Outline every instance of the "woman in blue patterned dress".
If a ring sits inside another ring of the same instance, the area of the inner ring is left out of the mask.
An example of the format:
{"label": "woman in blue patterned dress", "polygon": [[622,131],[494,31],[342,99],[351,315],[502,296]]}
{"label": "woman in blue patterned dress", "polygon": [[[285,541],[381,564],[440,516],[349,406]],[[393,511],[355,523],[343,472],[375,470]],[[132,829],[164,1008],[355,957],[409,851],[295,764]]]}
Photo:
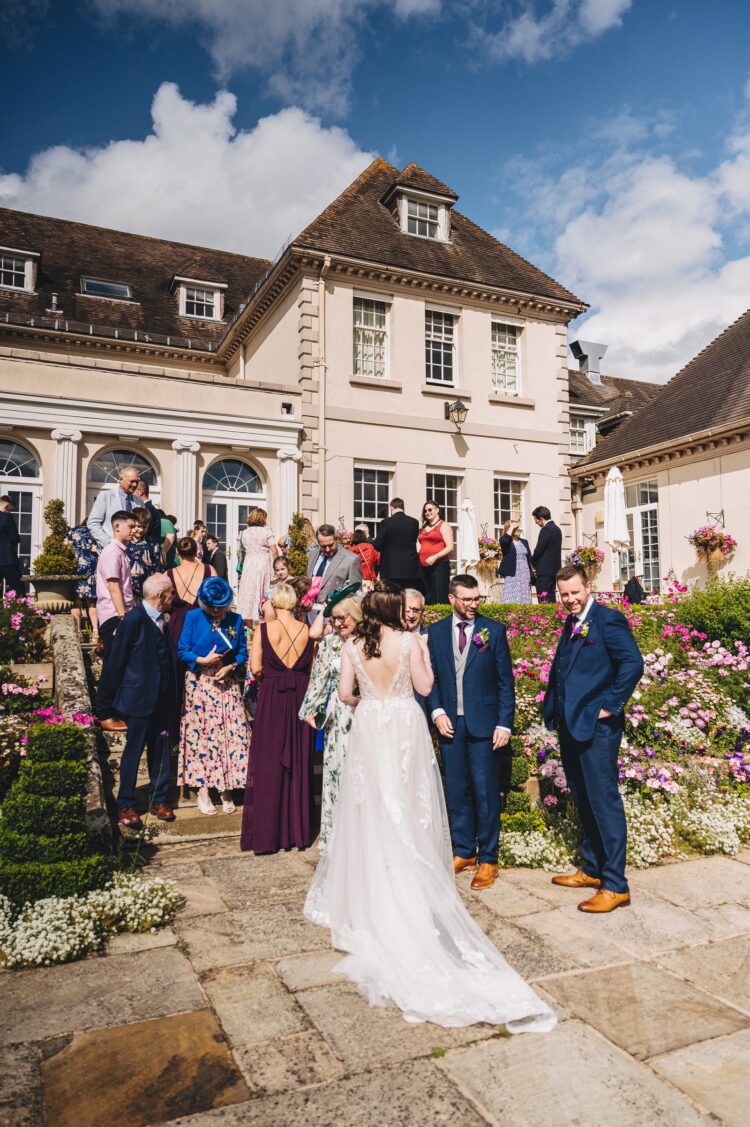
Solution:
{"label": "woman in blue patterned dress", "polygon": [[69,529],[67,540],[73,548],[76,558],[76,576],[74,606],[71,610],[71,614],[80,633],[84,610],[91,624],[94,642],[98,641],[98,620],[96,606],[96,571],[98,560],[98,547],[86,523]]}
{"label": "woman in blue patterned dress", "polygon": [[143,595],[143,584],[146,578],[158,571],[157,565],[153,558],[153,543],[146,538],[151,519],[151,515],[146,508],[135,508],[131,512],[136,522],[131,541],[126,543],[126,552],[131,568],[131,579],[133,596],[136,603],[141,603]]}
{"label": "woman in blue patterned dress", "polygon": [[503,529],[503,534],[499,542],[502,553],[502,560],[497,574],[504,579],[501,601],[504,604],[528,604],[532,603],[531,586],[531,551],[527,540],[521,537],[520,523],[516,520],[506,520]]}

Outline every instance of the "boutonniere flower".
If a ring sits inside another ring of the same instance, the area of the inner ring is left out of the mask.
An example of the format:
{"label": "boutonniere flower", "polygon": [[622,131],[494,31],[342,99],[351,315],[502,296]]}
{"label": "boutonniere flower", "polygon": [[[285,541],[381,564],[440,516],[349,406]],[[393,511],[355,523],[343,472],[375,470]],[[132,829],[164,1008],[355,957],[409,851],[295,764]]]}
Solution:
{"label": "boutonniere flower", "polygon": [[590,628],[590,624],[587,620],[582,623],[577,623],[573,628],[570,636],[574,639],[580,638],[582,640],[587,638]]}
{"label": "boutonniere flower", "polygon": [[489,647],[489,631],[486,627],[473,633],[472,638],[472,644],[477,647],[480,652],[485,652]]}

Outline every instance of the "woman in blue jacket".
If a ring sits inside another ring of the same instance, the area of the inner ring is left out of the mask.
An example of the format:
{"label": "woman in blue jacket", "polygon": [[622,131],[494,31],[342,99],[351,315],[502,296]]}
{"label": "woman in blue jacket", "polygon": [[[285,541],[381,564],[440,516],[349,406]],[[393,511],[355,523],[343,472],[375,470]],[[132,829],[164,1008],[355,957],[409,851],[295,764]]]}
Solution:
{"label": "woman in blue jacket", "polygon": [[497,574],[504,579],[501,603],[526,604],[532,603],[531,586],[531,551],[527,540],[521,537],[520,523],[516,520],[507,520],[503,527],[503,534],[499,542],[502,553],[502,558]]}
{"label": "woman in blue jacket", "polygon": [[217,813],[209,794],[209,787],[219,790],[224,813],[233,813],[235,809],[232,792],[245,786],[249,762],[250,730],[242,696],[247,650],[245,627],[241,615],[230,610],[234,595],[227,581],[214,575],[203,581],[198,592],[198,607],[188,612],[178,642],[178,656],[186,666],[184,704],[180,730],[178,784],[198,788],[198,809],[207,816]]}

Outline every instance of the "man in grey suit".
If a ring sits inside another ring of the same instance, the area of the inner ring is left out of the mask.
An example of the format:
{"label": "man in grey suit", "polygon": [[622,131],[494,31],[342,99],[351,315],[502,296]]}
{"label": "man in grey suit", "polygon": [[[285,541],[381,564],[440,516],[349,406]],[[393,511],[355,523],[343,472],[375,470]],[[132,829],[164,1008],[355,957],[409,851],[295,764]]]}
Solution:
{"label": "man in grey suit", "polygon": [[138,470],[132,466],[121,469],[117,489],[106,488],[101,490],[95,500],[87,520],[87,525],[99,547],[104,548],[112,540],[112,515],[118,512],[131,512],[136,505],[134,495],[140,479]]}
{"label": "man in grey suit", "polygon": [[[323,603],[328,593],[354,583],[362,581],[360,558],[339,545],[336,540],[336,530],[331,524],[321,524],[316,533],[317,545],[308,549],[308,559],[307,576],[312,579],[319,575],[322,581],[319,593],[316,598],[316,606]],[[310,617],[311,622],[317,614],[313,613]]]}

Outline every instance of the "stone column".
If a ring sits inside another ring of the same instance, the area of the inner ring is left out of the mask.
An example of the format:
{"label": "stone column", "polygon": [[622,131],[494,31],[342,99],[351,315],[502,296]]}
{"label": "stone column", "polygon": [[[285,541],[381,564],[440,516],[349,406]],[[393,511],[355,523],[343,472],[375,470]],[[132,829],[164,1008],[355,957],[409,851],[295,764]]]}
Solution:
{"label": "stone column", "polygon": [[175,505],[179,535],[184,536],[192,529],[194,520],[200,515],[196,509],[197,499],[197,469],[196,456],[200,449],[200,445],[197,441],[189,439],[177,439],[172,442],[172,447],[176,454]]}
{"label": "stone column", "polygon": [[65,507],[65,518],[70,526],[78,525],[77,492],[77,444],[81,441],[82,433],[77,429],[62,428],[51,431],[51,438],[57,443],[55,473],[55,496],[63,500]]}
{"label": "stone column", "polygon": [[282,448],[276,451],[279,463],[278,492],[277,512],[279,524],[277,535],[281,536],[286,532],[293,514],[299,507],[298,482],[298,466],[303,460],[302,452],[294,448]]}

